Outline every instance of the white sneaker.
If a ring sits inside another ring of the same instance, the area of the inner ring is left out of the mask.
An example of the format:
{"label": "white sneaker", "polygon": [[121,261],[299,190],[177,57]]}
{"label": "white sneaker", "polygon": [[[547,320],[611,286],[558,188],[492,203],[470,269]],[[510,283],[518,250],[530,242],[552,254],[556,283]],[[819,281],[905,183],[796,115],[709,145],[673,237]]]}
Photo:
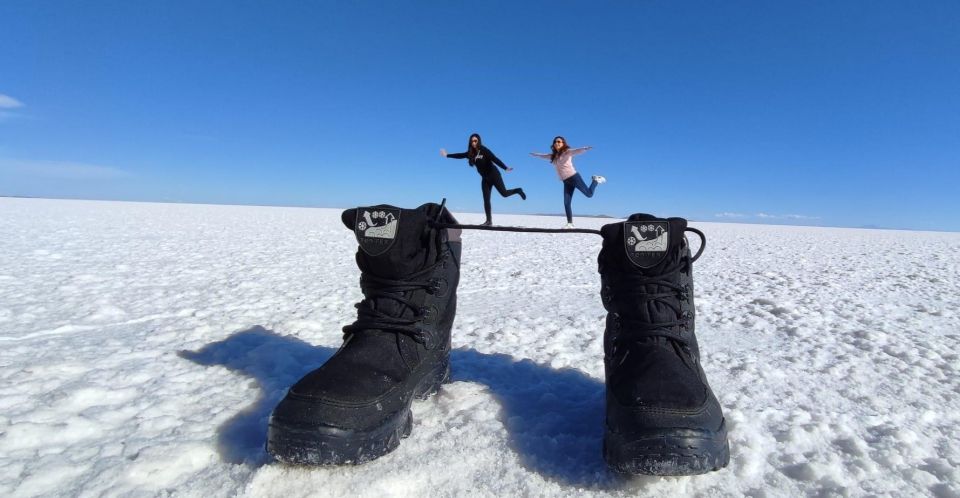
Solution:
{"label": "white sneaker", "polygon": [[566,223],[564,227],[562,228],[567,229],[572,229],[574,228],[574,224],[572,223]]}
{"label": "white sneaker", "polygon": [[606,180],[604,176],[599,175],[596,175],[592,176],[593,181],[595,181],[599,184],[602,184],[606,182]]}

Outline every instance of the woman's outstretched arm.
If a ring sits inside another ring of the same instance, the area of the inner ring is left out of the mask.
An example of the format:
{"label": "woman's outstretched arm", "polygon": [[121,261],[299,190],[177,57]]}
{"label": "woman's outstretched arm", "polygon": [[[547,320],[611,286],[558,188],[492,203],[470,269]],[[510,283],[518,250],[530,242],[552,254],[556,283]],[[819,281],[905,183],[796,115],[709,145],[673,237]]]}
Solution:
{"label": "woman's outstretched arm", "polygon": [[486,148],[484,148],[485,153],[489,154],[491,161],[506,171],[512,171],[512,169],[504,164],[503,161],[498,158],[493,152]]}
{"label": "woman's outstretched arm", "polygon": [[459,153],[454,153],[448,154],[445,149],[440,149],[440,152],[443,157],[454,159],[463,159],[468,157],[467,152]]}

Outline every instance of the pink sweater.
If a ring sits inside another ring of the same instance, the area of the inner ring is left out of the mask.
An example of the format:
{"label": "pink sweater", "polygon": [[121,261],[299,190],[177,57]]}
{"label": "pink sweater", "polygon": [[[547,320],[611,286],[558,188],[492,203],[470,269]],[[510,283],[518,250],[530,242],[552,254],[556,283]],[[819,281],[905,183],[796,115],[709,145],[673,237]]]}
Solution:
{"label": "pink sweater", "polygon": [[[555,168],[561,182],[577,173],[574,167],[572,159],[573,156],[581,154],[590,148],[586,147],[581,147],[579,148],[571,148],[566,150],[557,158],[556,162],[551,163]],[[530,153],[532,155],[549,161],[551,157],[551,154],[535,153]]]}

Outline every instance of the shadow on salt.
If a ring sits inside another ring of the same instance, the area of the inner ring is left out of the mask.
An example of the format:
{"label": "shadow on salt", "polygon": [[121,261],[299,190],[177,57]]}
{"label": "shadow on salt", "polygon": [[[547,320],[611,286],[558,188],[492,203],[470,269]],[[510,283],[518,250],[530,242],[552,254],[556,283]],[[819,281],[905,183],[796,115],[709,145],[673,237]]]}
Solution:
{"label": "shadow on salt", "polygon": [[[555,369],[526,359],[520,360],[505,354],[488,354],[461,347],[451,352],[452,381],[473,382],[487,386],[501,405],[499,417],[508,431],[511,444],[526,469],[563,484],[581,487],[617,488],[625,483],[607,470],[602,458],[604,402],[604,386],[602,382],[572,368]],[[226,462],[259,466],[271,461],[264,449],[269,415],[291,386],[305,374],[320,366],[336,352],[336,348],[311,345],[295,337],[279,335],[259,325],[232,335],[224,340],[209,344],[198,351],[180,351],[178,356],[204,366],[220,365],[254,379],[259,383],[261,394],[253,404],[243,409],[218,429],[218,451]]]}

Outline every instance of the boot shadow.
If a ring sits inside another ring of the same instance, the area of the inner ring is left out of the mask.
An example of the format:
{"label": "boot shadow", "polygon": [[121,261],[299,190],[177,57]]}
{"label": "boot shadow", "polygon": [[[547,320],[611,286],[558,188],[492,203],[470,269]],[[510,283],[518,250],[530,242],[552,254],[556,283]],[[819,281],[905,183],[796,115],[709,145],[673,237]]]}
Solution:
{"label": "boot shadow", "polygon": [[512,446],[519,456],[523,467],[563,484],[584,487],[617,487],[621,482],[607,469],[602,456],[605,387],[603,382],[593,378],[574,368],[557,369],[525,359],[519,360],[509,355],[480,353],[474,349],[459,348],[451,352],[452,380],[478,383],[488,387],[501,406],[500,418],[508,431]]}
{"label": "boot shadow", "polygon": [[[572,368],[557,369],[525,359],[519,360],[509,355],[480,353],[474,349],[459,348],[451,351],[452,380],[477,383],[487,386],[501,405],[500,418],[507,429],[512,445],[524,467],[562,484],[582,487],[609,488],[623,485],[606,467],[602,458],[604,403],[604,383]],[[258,399],[219,427],[217,433],[217,450],[225,462],[259,467],[270,461],[265,446],[269,415],[293,384],[309,372],[323,364],[336,352],[336,348],[311,345],[295,337],[279,335],[259,325],[235,333],[223,340],[209,344],[197,351],[178,351],[180,357],[204,366],[220,365],[254,379],[260,388]]]}
{"label": "boot shadow", "polygon": [[260,392],[256,401],[242,410],[217,429],[217,449],[224,461],[237,464],[247,464],[258,467],[270,460],[265,450],[268,419],[271,413],[290,387],[308,372],[320,366],[336,352],[335,348],[313,346],[295,337],[279,335],[260,326],[256,326],[235,333],[223,340],[209,344],[197,351],[179,351],[178,356],[204,366],[220,365],[254,379],[258,382]]}

